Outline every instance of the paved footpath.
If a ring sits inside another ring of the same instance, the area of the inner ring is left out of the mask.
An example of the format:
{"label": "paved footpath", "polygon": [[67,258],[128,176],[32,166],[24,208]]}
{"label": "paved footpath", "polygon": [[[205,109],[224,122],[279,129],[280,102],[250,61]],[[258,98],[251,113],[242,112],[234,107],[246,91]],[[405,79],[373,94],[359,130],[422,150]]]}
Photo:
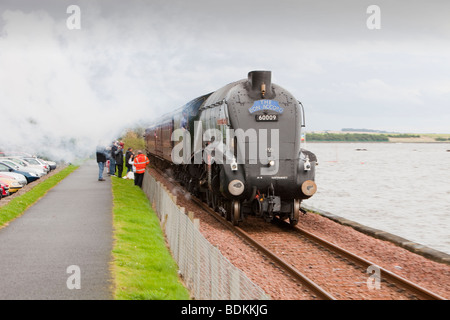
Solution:
{"label": "paved footpath", "polygon": [[111,184],[107,174],[104,182],[98,181],[98,167],[95,161],[89,160],[51,190],[47,194],[20,217],[12,221],[9,226],[0,229],[0,299],[21,300],[29,299],[38,300],[50,299],[54,300],[73,299],[95,300],[112,299],[112,280],[110,271],[111,255],[113,240]]}

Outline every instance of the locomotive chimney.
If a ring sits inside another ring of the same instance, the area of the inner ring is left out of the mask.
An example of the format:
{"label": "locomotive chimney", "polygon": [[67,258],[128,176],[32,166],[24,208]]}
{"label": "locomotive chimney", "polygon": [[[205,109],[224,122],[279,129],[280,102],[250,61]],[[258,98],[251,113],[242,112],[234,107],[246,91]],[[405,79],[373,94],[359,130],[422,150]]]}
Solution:
{"label": "locomotive chimney", "polygon": [[250,87],[249,94],[251,97],[257,99],[257,98],[262,99],[273,98],[273,93],[271,83],[271,71],[252,71],[248,73],[248,82]]}

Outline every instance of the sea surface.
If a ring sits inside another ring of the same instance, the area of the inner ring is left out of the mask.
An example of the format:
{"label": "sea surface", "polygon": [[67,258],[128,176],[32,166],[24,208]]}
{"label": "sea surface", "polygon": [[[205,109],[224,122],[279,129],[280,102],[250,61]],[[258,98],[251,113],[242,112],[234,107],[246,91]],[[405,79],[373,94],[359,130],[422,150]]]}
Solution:
{"label": "sea surface", "polygon": [[316,154],[319,164],[316,168],[316,183],[318,187],[317,193],[308,200],[304,200],[303,204],[352,220],[361,224],[388,232],[446,253],[450,254],[450,143],[316,143],[308,142],[302,147]]}

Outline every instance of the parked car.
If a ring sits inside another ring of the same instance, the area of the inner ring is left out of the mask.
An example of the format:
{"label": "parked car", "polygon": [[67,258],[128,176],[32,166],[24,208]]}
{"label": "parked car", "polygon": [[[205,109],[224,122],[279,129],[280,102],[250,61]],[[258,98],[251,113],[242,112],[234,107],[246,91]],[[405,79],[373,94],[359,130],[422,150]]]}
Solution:
{"label": "parked car", "polygon": [[32,156],[28,153],[23,152],[19,151],[2,151],[1,153],[0,151],[0,155],[1,157],[10,156],[15,156],[26,157],[30,157]]}
{"label": "parked car", "polygon": [[23,171],[18,170],[2,162],[0,162],[0,172],[10,172],[22,174],[26,178],[27,182],[28,183],[32,182],[40,178],[38,174],[34,173],[31,173]]}
{"label": "parked car", "polygon": [[4,184],[0,183],[0,200],[3,197],[5,197],[9,195],[9,191],[8,187]]}
{"label": "parked car", "polygon": [[[23,157],[23,159],[32,163],[36,161],[42,165],[44,167],[48,169],[49,172],[51,169],[50,165],[48,161],[37,157],[32,157],[31,159],[29,158]],[[53,162],[55,164],[55,168],[56,168],[56,164],[57,163]]]}
{"label": "parked car", "polygon": [[[46,165],[44,166],[40,164],[32,164],[28,161],[25,160],[21,158],[11,157],[6,157],[4,158],[0,158],[0,161],[4,160],[3,159],[12,161],[13,162],[20,166],[24,167],[26,169],[32,168],[37,169],[40,171],[43,171],[45,174],[49,172],[49,166]],[[28,170],[23,170],[26,171]]]}
{"label": "parked car", "polygon": [[19,165],[13,161],[6,159],[0,159],[0,163],[6,164],[15,169],[21,171],[32,173],[36,173],[40,177],[44,176],[47,173],[42,169],[35,168],[29,167],[24,167],[20,165]]}
{"label": "parked car", "polygon": [[26,185],[27,183],[26,177],[21,174],[16,173],[12,172],[0,172],[0,177],[6,177],[13,178],[17,181],[22,185],[22,187]]}
{"label": "parked car", "polygon": [[44,161],[49,165],[50,169],[50,170],[54,170],[58,167],[57,166],[56,162],[47,160]]}
{"label": "parked car", "polygon": [[13,178],[9,177],[0,177],[0,183],[4,184],[9,188],[9,192],[11,193],[15,193],[16,192],[22,188],[22,186],[18,181]]}
{"label": "parked car", "polygon": [[50,169],[47,163],[45,163],[45,161],[38,158],[30,157],[22,157],[20,158],[26,161],[30,164],[32,165],[41,166],[44,170],[48,171],[46,172],[50,171]]}

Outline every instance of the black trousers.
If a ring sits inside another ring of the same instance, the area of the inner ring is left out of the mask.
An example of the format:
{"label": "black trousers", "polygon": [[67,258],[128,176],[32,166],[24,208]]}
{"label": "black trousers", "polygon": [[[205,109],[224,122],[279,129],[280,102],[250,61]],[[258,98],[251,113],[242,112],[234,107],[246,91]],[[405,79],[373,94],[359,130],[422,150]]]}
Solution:
{"label": "black trousers", "polygon": [[116,164],[117,170],[117,175],[120,179],[122,176],[123,168],[123,164]]}
{"label": "black trousers", "polygon": [[144,177],[144,173],[134,173],[134,184],[140,187],[142,187],[143,177]]}

